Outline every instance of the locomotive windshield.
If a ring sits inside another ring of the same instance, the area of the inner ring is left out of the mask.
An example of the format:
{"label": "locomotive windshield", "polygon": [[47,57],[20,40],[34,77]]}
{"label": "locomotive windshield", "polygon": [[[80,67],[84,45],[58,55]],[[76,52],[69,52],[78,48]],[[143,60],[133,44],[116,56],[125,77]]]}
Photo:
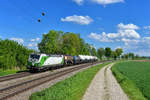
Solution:
{"label": "locomotive windshield", "polygon": [[40,57],[41,56],[36,54],[32,54],[31,53],[30,58],[35,59],[39,59]]}

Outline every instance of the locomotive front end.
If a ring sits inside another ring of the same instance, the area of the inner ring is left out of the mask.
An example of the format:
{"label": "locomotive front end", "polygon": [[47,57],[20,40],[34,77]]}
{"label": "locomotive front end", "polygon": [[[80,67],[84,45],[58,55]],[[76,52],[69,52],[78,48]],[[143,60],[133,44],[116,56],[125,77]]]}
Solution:
{"label": "locomotive front end", "polygon": [[36,70],[40,69],[41,63],[40,65],[40,61],[41,55],[39,54],[30,54],[28,61],[28,64],[27,69],[32,70]]}

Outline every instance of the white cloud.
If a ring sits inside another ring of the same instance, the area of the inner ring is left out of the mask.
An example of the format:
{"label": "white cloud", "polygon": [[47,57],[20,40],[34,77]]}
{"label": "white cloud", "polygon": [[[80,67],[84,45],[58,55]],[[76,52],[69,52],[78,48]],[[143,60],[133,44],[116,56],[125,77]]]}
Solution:
{"label": "white cloud", "polygon": [[129,39],[123,38],[121,41],[125,43],[125,46],[129,46],[127,45],[134,43],[135,44],[139,42],[141,40],[137,39]]}
{"label": "white cloud", "polygon": [[41,38],[37,38],[29,40],[32,42],[39,41],[40,39]]}
{"label": "white cloud", "polygon": [[20,38],[11,38],[9,39],[17,42],[20,43],[24,43],[24,39]]}
{"label": "white cloud", "polygon": [[145,56],[150,56],[150,52],[149,54],[150,50],[150,37],[142,37],[144,38],[140,38],[139,40],[126,40],[127,42],[125,43],[129,43],[128,44],[124,46],[124,50],[128,52],[133,52],[140,55]]}
{"label": "white cloud", "polygon": [[118,49],[123,48],[121,46],[117,46],[115,49],[115,50]]}
{"label": "white cloud", "polygon": [[119,29],[123,29],[127,30],[125,29],[130,30],[136,30],[140,28],[136,25],[132,24],[128,24],[126,25],[122,23],[120,23],[119,25],[118,23],[118,27]]}
{"label": "white cloud", "polygon": [[107,38],[105,33],[102,33],[102,35],[95,33],[92,32],[88,37],[95,40],[102,42],[113,42]]}
{"label": "white cloud", "polygon": [[88,37],[92,39],[99,40],[97,41],[104,42],[119,42],[121,41],[124,42],[127,46],[128,42],[132,41],[133,42],[137,42],[136,40],[140,39],[140,37],[139,33],[136,32],[137,29],[139,29],[139,27],[133,24],[128,24],[126,25],[122,23],[121,23],[119,24],[118,25],[118,29],[117,31],[119,32],[113,33],[108,33],[102,32],[101,34],[95,33],[92,32]]}
{"label": "white cloud", "polygon": [[107,42],[120,43],[120,42],[125,44],[123,45],[122,46],[122,47],[125,53],[134,52],[136,54],[138,54],[142,56],[150,56],[150,37],[141,37],[139,33],[135,30],[141,29],[136,25],[132,24],[124,24],[122,23],[117,25],[118,27],[116,28],[118,28],[116,33],[108,33],[102,32],[101,34],[95,33],[92,32],[89,36],[89,38],[100,41],[101,42]]}
{"label": "white cloud", "polygon": [[136,38],[136,39],[140,38],[139,32],[138,34],[135,30],[130,30],[126,29],[128,30],[119,30],[117,34],[118,34],[119,37],[134,38]]}
{"label": "white cloud", "polygon": [[28,47],[32,47],[33,45],[31,42],[29,45],[28,43]]}
{"label": "white cloud", "polygon": [[144,40],[150,40],[150,37],[143,37]]}
{"label": "white cloud", "polygon": [[99,4],[104,5],[116,3],[121,3],[125,1],[123,0],[91,0],[91,1],[96,3]]}
{"label": "white cloud", "polygon": [[132,24],[126,24],[126,25],[122,23],[121,23],[119,24],[118,25],[118,33],[121,37],[134,38],[138,38],[136,39],[140,38],[140,35],[135,31],[139,29],[140,28],[136,25]]}
{"label": "white cloud", "polygon": [[61,21],[64,22],[72,22],[83,25],[87,25],[91,23],[92,21],[93,23],[93,19],[88,16],[84,16],[72,15],[74,16],[69,16],[65,18],[61,18]]}
{"label": "white cloud", "polygon": [[145,26],[144,29],[150,29],[150,26]]}
{"label": "white cloud", "polygon": [[72,0],[79,5],[82,5],[84,0]]}
{"label": "white cloud", "polygon": [[28,47],[37,47],[37,43],[30,43],[29,42]]}

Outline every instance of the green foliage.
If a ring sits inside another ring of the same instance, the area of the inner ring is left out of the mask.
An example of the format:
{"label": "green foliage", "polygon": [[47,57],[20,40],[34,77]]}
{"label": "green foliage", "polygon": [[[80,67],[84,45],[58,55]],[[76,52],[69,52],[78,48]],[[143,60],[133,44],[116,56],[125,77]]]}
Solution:
{"label": "green foliage", "polygon": [[116,51],[112,51],[111,53],[111,57],[115,60],[117,59],[117,52]]}
{"label": "green foliage", "polygon": [[73,76],[63,81],[57,83],[51,87],[40,92],[34,93],[30,96],[30,100],[81,100],[83,95],[84,95],[85,92],[92,80],[95,75],[100,69],[101,68],[109,63],[105,63],[105,64],[98,65],[94,67],[89,68],[81,72],[79,72]]}
{"label": "green foliage", "polygon": [[91,55],[93,56],[97,56],[97,52],[95,48],[93,46],[91,49]]}
{"label": "green foliage", "polygon": [[[43,38],[41,42],[38,45],[39,49],[41,53],[54,54],[62,54],[77,55],[81,54],[85,55],[89,55],[90,53],[90,46],[87,42],[86,44],[83,39],[79,37],[81,36],[78,34],[73,33],[69,32],[63,33],[65,32],[52,30],[47,34],[43,34]],[[96,55],[96,50],[92,50],[92,54],[95,55]]]}
{"label": "green foliage", "polygon": [[138,59],[145,58],[147,57],[141,57],[138,55],[133,54],[135,53],[129,53],[122,55],[122,58],[125,59],[132,59],[133,60],[134,59]]}
{"label": "green foliage", "polygon": [[112,57],[111,56],[111,52],[112,54],[111,48],[107,47],[105,49],[105,56],[108,58]]}
{"label": "green foliage", "polygon": [[1,68],[0,72],[0,76],[4,76],[14,74],[22,72],[27,72],[28,70],[23,69],[25,70],[18,70],[14,69],[2,70]]}
{"label": "green foliage", "polygon": [[90,55],[91,53],[90,52],[90,48],[91,48],[89,44],[84,42],[84,39],[82,44],[81,42],[81,47],[80,45],[81,49],[80,54],[86,55]]}
{"label": "green foliage", "polygon": [[123,49],[122,48],[117,48],[115,51],[118,58],[123,52]]}
{"label": "green foliage", "polygon": [[102,58],[105,54],[105,49],[103,48],[99,48],[97,52],[98,57],[102,60]]}
{"label": "green foliage", "polygon": [[13,74],[17,73],[17,70],[7,70],[5,71],[1,70],[0,72],[0,76],[3,76]]}
{"label": "green foliage", "polygon": [[129,58],[134,59],[134,53],[129,53]]}
{"label": "green foliage", "polygon": [[63,32],[59,31],[58,31],[51,30],[51,32],[50,30],[48,34],[43,34],[43,39],[42,40],[38,45],[38,47],[41,53],[54,54],[58,54],[62,53],[62,41],[63,43],[62,38]]}
{"label": "green foliage", "polygon": [[[115,65],[116,69],[125,76],[133,82],[134,82],[134,83],[139,89],[143,94],[144,96],[150,100],[150,90],[149,92],[150,88],[150,84],[149,86],[150,82],[150,72],[149,74],[150,70],[150,62],[139,62],[129,61],[131,62],[126,62],[120,63]],[[139,100],[144,100],[142,99],[137,99]],[[136,99],[132,99],[135,100],[136,100]]]}
{"label": "green foliage", "polygon": [[63,35],[63,45],[62,50],[63,48],[63,54],[75,55],[79,55],[78,54],[80,50],[80,39],[78,35],[73,33],[68,33],[70,32],[66,33]]}
{"label": "green foliage", "polygon": [[9,69],[13,69],[17,67],[20,67],[20,69],[24,69],[22,68],[27,65],[27,63],[28,57],[31,52],[32,52],[34,51],[30,50],[14,41],[10,40],[0,40],[0,69],[5,69],[3,70]]}

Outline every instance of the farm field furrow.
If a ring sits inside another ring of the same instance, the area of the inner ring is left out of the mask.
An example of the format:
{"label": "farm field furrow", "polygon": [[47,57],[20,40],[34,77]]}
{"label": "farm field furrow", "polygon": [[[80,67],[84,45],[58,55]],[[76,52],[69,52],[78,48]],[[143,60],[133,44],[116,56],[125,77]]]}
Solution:
{"label": "farm field furrow", "polygon": [[144,62],[130,61],[131,62],[127,62],[117,63],[115,66],[119,72],[120,72],[133,82],[136,86],[138,89],[139,87],[139,89],[148,100],[150,100],[150,62]]}

